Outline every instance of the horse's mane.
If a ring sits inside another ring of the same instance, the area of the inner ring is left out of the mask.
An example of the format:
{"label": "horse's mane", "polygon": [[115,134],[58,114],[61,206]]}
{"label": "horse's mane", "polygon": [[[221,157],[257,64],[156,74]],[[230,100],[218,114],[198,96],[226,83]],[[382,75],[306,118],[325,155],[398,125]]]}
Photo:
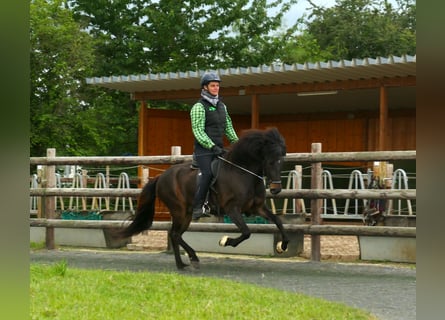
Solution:
{"label": "horse's mane", "polygon": [[266,158],[272,157],[276,158],[285,156],[286,150],[285,140],[276,128],[272,128],[264,130],[254,129],[245,130],[241,135],[239,140],[233,144],[227,156],[232,161],[239,164],[248,164],[253,162],[251,161],[260,161]]}

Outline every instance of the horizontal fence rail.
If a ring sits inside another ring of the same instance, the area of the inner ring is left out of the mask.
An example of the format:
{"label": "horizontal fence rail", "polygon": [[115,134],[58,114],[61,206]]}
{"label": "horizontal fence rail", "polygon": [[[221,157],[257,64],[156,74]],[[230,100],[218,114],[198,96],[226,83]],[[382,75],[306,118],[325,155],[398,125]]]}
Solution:
{"label": "horizontal fence rail", "polygon": [[[377,199],[416,199],[416,189],[395,190],[385,189],[352,190],[348,189],[337,189],[333,190],[317,189],[304,190],[284,189],[278,194],[272,195],[268,189],[266,196],[270,198],[296,198],[319,199]],[[137,198],[142,190],[138,188],[134,189],[110,189],[74,188],[35,188],[30,190],[30,196],[81,196],[88,197],[109,196],[132,197]]]}
{"label": "horizontal fence rail", "polygon": [[[287,232],[301,232],[312,235],[349,235],[378,236],[399,237],[416,238],[416,227],[391,227],[371,226],[333,225],[317,225],[295,224],[283,224],[284,227]],[[34,227],[80,228],[89,229],[105,229],[120,228],[128,225],[131,221],[107,220],[72,220],[50,219],[30,219],[30,225]],[[218,223],[191,223],[187,231],[212,232],[239,232],[239,230],[234,224]],[[249,229],[254,233],[274,233],[278,231],[274,224],[249,224]],[[153,230],[169,230],[171,226],[171,222],[158,222],[154,221],[150,229]]]}
{"label": "horizontal fence rail", "polygon": [[178,155],[170,156],[164,155],[166,156],[124,156],[120,157],[108,156],[101,157],[97,156],[87,157],[75,157],[77,156],[69,157],[30,157],[30,163],[32,165],[87,165],[106,165],[110,164],[117,165],[133,165],[156,164],[175,164],[192,161],[192,155]]}
{"label": "horizontal fence rail", "polygon": [[[97,156],[89,157],[30,157],[30,164],[32,165],[86,165],[124,164],[127,165],[162,164],[174,164],[192,161],[192,155],[176,155],[166,156],[124,156],[120,157],[108,156],[101,157]],[[412,160],[416,159],[416,151],[371,151],[367,152],[328,152],[315,154],[311,153],[287,153],[284,161],[289,162],[293,161],[302,162],[331,162],[354,161],[378,161],[401,160]]]}

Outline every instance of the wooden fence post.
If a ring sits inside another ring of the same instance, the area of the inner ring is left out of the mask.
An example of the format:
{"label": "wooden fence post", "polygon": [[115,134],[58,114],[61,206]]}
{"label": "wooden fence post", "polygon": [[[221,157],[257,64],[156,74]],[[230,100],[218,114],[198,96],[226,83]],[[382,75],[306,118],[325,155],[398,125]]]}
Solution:
{"label": "wooden fence post", "polygon": [[[47,219],[55,219],[55,208],[56,196],[47,196],[44,198],[45,208],[44,212]],[[46,188],[55,188],[56,186],[55,165],[48,165],[45,170],[46,174]],[[47,249],[55,249],[54,227],[46,227],[46,236],[45,240]],[[47,158],[55,158],[56,154],[56,149],[50,147],[47,151]]]}
{"label": "wooden fence post", "polygon": [[144,184],[147,184],[149,180],[149,168],[147,167],[143,167],[142,170],[142,180],[141,178],[142,183],[142,187],[146,185]]}
{"label": "wooden fence post", "polygon": [[[45,167],[41,165],[38,165],[37,168],[37,176],[38,188],[40,188],[44,187],[43,181],[45,176],[44,169]],[[42,201],[42,197],[38,197],[37,200],[37,216],[38,218],[42,218],[44,215],[44,207],[43,209],[44,204]]]}
{"label": "wooden fence post", "polygon": [[[294,189],[302,190],[302,182],[303,170],[301,165],[295,165],[295,171],[297,172],[298,176],[298,178],[294,187]],[[297,213],[301,213],[303,212],[304,204],[303,202],[304,200],[300,198],[299,199],[295,199],[296,198],[293,199],[294,203],[295,212]]]}
{"label": "wooden fence post", "polygon": [[181,146],[171,146],[171,155],[174,156],[180,156],[182,151],[181,148]]}
{"label": "wooden fence post", "polygon": [[[311,189],[322,189],[322,162],[314,162],[311,166]],[[321,225],[321,215],[323,200],[321,199],[311,199],[311,225]],[[320,235],[315,235],[311,235],[311,261],[321,261]],[[321,143],[312,143],[311,148],[311,153],[321,153],[322,149]]]}
{"label": "wooden fence post", "polygon": [[[86,188],[88,187],[87,183],[88,185],[88,170],[82,169],[81,172],[82,185],[85,189]],[[82,197],[81,199],[82,203],[82,210],[87,210],[87,199],[86,197]]]}

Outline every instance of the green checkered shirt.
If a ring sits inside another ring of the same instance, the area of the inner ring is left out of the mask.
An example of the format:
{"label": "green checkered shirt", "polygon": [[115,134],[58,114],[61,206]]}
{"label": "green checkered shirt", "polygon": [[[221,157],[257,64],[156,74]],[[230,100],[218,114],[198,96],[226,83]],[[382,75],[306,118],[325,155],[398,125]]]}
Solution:
{"label": "green checkered shirt", "polygon": [[[208,149],[211,149],[215,144],[205,132],[205,110],[203,105],[199,102],[192,107],[190,112],[192,131],[195,137],[199,144]],[[227,111],[226,106],[222,104],[226,110],[226,125],[225,134],[231,143],[238,141],[238,137],[233,127],[232,121]]]}

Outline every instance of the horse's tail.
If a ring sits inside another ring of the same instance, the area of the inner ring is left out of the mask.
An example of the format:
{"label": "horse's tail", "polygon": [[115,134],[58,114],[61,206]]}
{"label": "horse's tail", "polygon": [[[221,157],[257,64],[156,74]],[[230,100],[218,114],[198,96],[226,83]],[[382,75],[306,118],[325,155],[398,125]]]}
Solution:
{"label": "horse's tail", "polygon": [[155,211],[156,185],[159,177],[155,177],[148,182],[143,188],[139,197],[137,209],[134,217],[130,218],[132,221],[126,228],[119,232],[120,236],[125,237],[129,237],[139,233],[150,228],[153,222]]}

